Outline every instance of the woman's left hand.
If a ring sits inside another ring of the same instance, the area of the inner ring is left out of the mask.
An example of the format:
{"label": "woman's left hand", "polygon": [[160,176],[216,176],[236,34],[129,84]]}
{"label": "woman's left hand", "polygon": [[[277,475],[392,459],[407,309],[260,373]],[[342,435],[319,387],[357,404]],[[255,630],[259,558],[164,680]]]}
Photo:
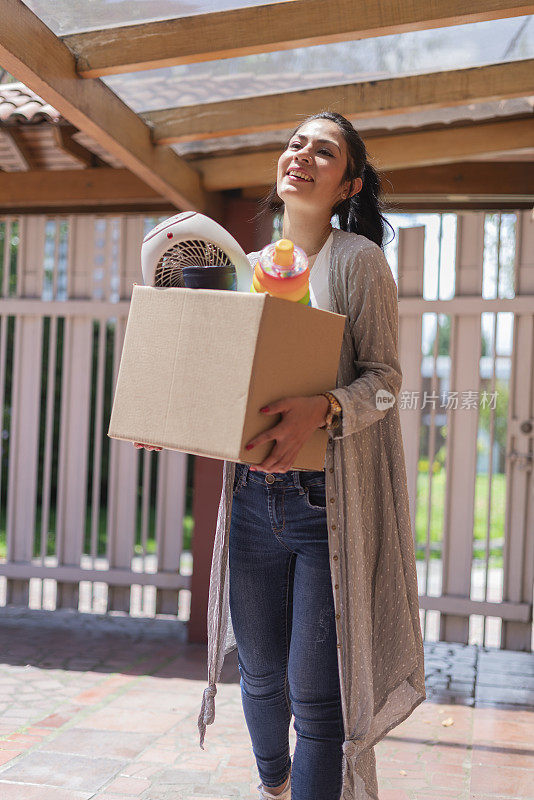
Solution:
{"label": "woman's left hand", "polygon": [[248,442],[247,449],[274,439],[276,444],[263,463],[252,465],[251,469],[269,472],[286,472],[290,470],[299,451],[315,430],[323,424],[329,405],[328,399],[321,394],[309,397],[301,396],[284,398],[268,405],[267,410],[261,409],[265,414],[283,414],[280,422]]}

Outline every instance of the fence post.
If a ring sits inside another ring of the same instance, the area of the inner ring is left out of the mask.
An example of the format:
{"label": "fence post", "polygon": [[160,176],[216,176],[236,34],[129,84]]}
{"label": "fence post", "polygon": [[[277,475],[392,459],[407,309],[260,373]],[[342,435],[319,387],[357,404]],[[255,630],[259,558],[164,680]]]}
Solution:
{"label": "fence post", "polygon": [[[14,339],[12,396],[12,413],[7,503],[7,563],[30,563],[33,555],[37,490],[37,474],[39,443],[39,429],[41,398],[41,359],[43,339],[43,316],[17,316],[15,320]],[[44,217],[19,218],[19,245],[17,263],[17,297],[41,297],[42,285],[45,221]],[[29,580],[8,578],[6,603],[29,607]],[[6,241],[4,246],[8,248],[10,243]]]}

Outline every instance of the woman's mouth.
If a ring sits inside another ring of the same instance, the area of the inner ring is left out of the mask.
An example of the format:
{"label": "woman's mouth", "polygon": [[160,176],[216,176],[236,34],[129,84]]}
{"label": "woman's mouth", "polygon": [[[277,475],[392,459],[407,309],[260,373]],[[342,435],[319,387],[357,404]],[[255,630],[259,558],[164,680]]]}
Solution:
{"label": "woman's mouth", "polygon": [[313,182],[313,179],[304,172],[300,170],[294,169],[290,169],[286,174],[289,180],[297,182]]}

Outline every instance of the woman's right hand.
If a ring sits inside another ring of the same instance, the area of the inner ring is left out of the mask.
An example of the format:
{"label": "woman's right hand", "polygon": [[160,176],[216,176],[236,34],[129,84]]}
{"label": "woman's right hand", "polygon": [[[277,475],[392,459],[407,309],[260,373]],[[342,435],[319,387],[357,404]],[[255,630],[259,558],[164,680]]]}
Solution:
{"label": "woman's right hand", "polygon": [[157,451],[161,451],[162,448],[153,445],[145,444],[137,442],[134,442],[133,445],[138,449],[144,448],[150,451],[153,450]]}

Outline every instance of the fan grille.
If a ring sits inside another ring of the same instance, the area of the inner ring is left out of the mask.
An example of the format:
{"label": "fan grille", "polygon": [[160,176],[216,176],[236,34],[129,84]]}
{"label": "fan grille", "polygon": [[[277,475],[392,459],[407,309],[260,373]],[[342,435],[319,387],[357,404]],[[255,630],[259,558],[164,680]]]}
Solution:
{"label": "fan grille", "polygon": [[182,272],[182,267],[193,266],[233,266],[232,262],[220,247],[210,242],[203,240],[186,240],[172,245],[163,255],[158,262],[155,273],[154,286],[168,288],[185,287]]}

